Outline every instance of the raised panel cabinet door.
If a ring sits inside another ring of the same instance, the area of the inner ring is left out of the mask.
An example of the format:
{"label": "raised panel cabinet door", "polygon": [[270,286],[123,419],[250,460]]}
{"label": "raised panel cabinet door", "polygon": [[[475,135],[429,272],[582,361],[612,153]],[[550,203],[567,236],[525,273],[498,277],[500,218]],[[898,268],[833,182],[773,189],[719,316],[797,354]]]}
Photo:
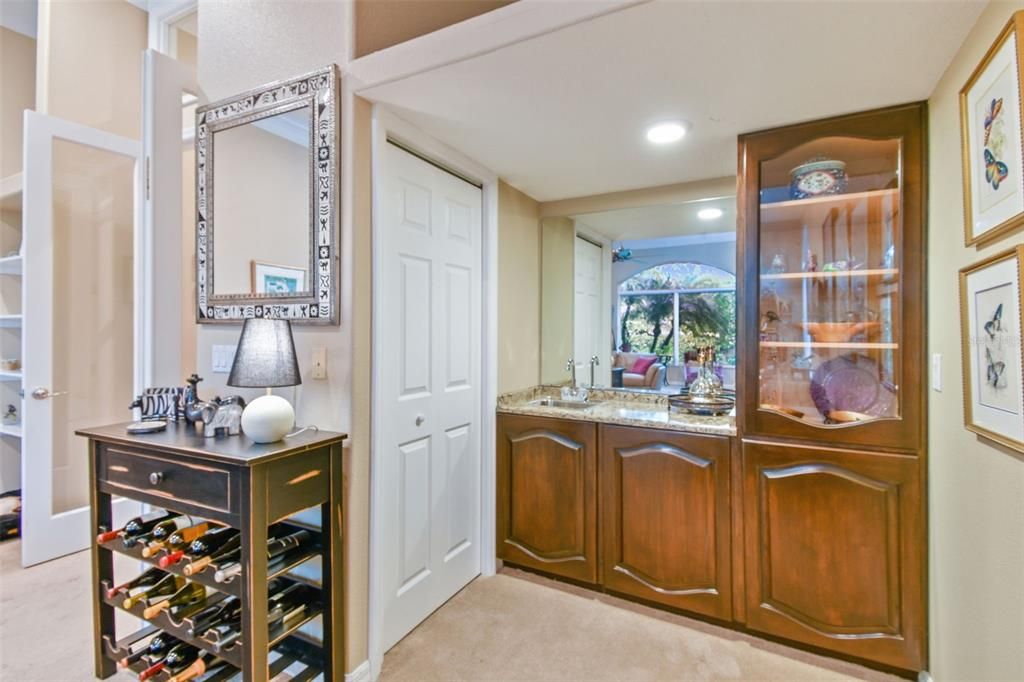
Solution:
{"label": "raised panel cabinet door", "polygon": [[747,441],[743,445],[746,557],[747,625],[752,629],[908,670],[920,670],[925,663],[924,614],[925,573],[923,564],[925,545],[920,463],[917,457]]}
{"label": "raised panel cabinet door", "polygon": [[730,447],[729,438],[681,434],[677,432],[603,425],[600,429],[601,534],[603,582],[607,589],[721,619],[731,618],[730,521]]}
{"label": "raised panel cabinet door", "polygon": [[597,478],[596,425],[584,422],[523,416],[501,415],[498,424],[498,514],[498,556],[507,562],[590,583],[598,581],[597,545]]}

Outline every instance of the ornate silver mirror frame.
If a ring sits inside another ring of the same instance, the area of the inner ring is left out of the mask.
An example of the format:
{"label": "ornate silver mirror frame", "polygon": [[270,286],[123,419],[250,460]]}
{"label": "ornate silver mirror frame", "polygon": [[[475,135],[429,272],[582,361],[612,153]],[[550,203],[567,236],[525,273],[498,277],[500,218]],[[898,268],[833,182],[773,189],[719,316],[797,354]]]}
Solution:
{"label": "ornate silver mirror frame", "polygon": [[[297,78],[275,82],[197,109],[195,130],[196,178],[196,251],[197,323],[231,323],[252,317],[287,318],[296,324],[338,324],[338,154],[338,94],[339,88],[337,68],[334,64]],[[310,290],[297,295],[214,294],[214,260],[215,238],[214,187],[215,136],[217,132],[308,106],[311,113],[310,149]]]}

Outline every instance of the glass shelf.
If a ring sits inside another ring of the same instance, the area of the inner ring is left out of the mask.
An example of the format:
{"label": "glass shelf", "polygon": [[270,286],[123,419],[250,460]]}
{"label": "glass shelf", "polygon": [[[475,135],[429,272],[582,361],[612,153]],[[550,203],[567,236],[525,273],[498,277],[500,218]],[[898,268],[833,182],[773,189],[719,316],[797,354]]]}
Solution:
{"label": "glass shelf", "polygon": [[846,426],[900,416],[900,392],[896,383],[901,363],[900,257],[902,244],[900,140],[870,140],[847,137],[821,137],[760,163],[759,332],[758,407],[807,424],[823,427]]}

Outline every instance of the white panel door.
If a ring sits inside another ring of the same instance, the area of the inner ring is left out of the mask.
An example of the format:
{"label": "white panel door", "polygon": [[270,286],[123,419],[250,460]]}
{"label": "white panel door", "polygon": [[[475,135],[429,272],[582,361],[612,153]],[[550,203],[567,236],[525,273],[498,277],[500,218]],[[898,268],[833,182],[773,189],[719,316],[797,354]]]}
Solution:
{"label": "white panel door", "polygon": [[[589,364],[591,357],[597,355],[602,363],[607,354],[601,352],[603,338],[601,324],[602,249],[586,239],[575,237],[574,280],[575,293],[574,302],[574,358],[578,364],[577,379],[579,383],[590,383]],[[602,376],[598,370],[596,377]]]}
{"label": "white panel door", "polygon": [[383,337],[374,341],[382,410],[375,418],[381,433],[375,460],[382,485],[375,489],[383,494],[380,536],[387,544],[382,553],[383,611],[383,651],[390,648],[480,572],[481,439],[480,435],[481,291],[481,190],[391,144],[385,145],[383,186],[378,208],[382,216],[379,240],[383,283],[375,309],[383,317],[380,327]]}
{"label": "white panel door", "polygon": [[[130,420],[128,405],[143,385],[144,365],[137,360],[144,274],[140,252],[142,166],[139,142],[63,120],[25,111],[23,287],[24,321],[22,516],[22,564],[26,566],[86,548],[97,530],[89,528],[89,481],[87,440],[74,435],[75,429]],[[113,503],[116,524],[139,512],[139,503],[119,498]]]}

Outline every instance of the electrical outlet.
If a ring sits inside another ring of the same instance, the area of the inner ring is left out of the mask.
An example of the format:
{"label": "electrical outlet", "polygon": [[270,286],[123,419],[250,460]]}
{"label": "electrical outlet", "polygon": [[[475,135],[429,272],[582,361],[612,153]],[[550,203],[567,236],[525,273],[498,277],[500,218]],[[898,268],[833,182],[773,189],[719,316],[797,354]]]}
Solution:
{"label": "electrical outlet", "polygon": [[311,375],[313,379],[322,380],[327,378],[326,353],[326,348],[314,348],[312,354],[312,366]]}
{"label": "electrical outlet", "polygon": [[932,389],[937,392],[942,392],[942,355],[939,353],[934,353],[932,356],[931,375],[932,373],[931,379]]}
{"label": "electrical outlet", "polygon": [[236,350],[236,346],[215,344],[211,350],[211,371],[214,373],[229,373],[233,364]]}

